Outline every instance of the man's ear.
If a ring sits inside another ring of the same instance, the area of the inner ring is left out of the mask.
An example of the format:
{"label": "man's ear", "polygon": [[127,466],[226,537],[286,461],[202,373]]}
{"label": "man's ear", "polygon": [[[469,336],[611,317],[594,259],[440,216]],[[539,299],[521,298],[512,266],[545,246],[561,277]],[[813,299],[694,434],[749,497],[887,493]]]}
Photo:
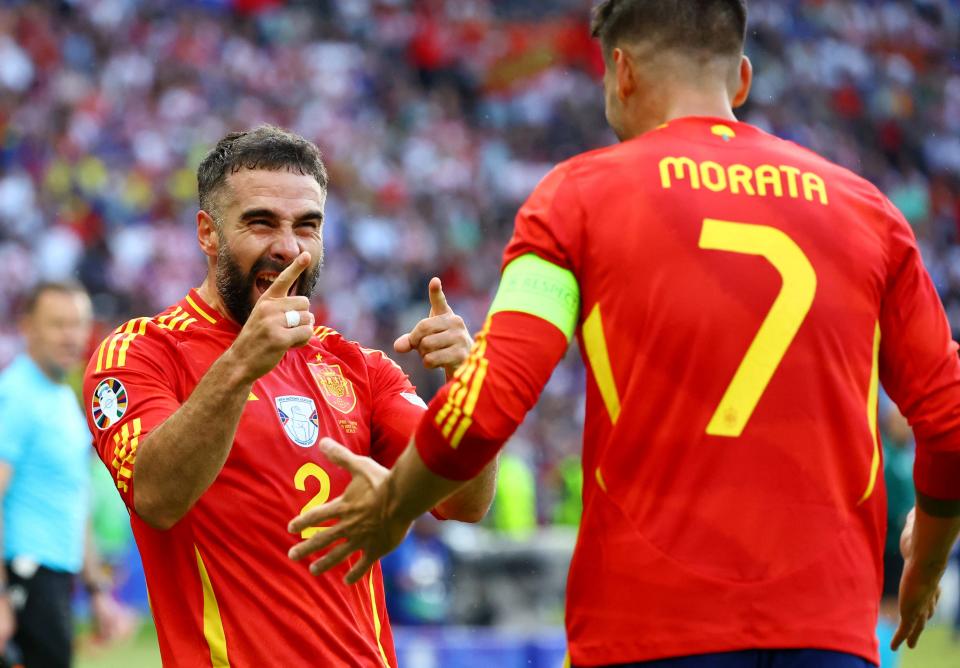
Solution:
{"label": "man's ear", "polygon": [[748,98],[752,83],[753,74],[752,63],[746,55],[742,55],[739,68],[739,85],[736,93],[732,101],[732,107],[737,108],[743,105]]}
{"label": "man's ear", "polygon": [[634,68],[634,63],[627,51],[618,47],[613,49],[612,55],[613,63],[615,69],[616,93],[619,100],[624,104],[637,88],[636,75]]}
{"label": "man's ear", "polygon": [[203,209],[197,212],[197,236],[200,248],[205,255],[212,258],[216,258],[218,253],[220,238],[217,228],[217,224],[209,213]]}

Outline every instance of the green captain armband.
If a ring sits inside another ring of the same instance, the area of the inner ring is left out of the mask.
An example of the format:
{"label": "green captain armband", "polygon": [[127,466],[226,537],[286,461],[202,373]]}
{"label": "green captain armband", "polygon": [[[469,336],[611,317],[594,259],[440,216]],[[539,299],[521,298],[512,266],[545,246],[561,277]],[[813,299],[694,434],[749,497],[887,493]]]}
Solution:
{"label": "green captain armband", "polygon": [[499,312],[510,311],[527,313],[548,321],[559,329],[569,341],[573,336],[579,316],[580,304],[580,294],[578,282],[572,272],[545,260],[531,253],[519,257],[510,262],[504,270],[498,290],[490,309],[489,316]]}

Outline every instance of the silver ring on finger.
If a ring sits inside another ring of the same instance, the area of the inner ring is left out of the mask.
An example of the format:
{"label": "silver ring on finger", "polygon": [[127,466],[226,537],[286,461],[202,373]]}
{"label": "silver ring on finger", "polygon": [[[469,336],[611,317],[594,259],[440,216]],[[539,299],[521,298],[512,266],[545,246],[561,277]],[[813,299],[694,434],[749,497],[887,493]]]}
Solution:
{"label": "silver ring on finger", "polygon": [[289,310],[284,313],[286,320],[286,327],[291,328],[298,327],[301,323],[301,319],[299,311],[294,310]]}

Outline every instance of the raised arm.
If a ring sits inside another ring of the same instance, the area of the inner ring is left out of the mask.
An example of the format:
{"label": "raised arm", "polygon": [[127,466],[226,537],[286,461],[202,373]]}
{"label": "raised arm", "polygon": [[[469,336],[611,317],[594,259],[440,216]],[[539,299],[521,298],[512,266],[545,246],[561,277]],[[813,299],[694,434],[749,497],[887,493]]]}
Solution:
{"label": "raised arm", "polygon": [[356,551],[364,553],[346,576],[347,583],[356,582],[374,562],[399,544],[415,517],[458,494],[464,482],[475,478],[487,467],[533,405],[565,351],[579,314],[579,291],[572,273],[535,256],[523,256],[507,266],[485,330],[478,336],[468,361],[431,403],[412,442],[388,475],[380,475],[368,461],[327,440],[321,446],[328,458],[347,469],[354,477],[344,494],[336,500],[302,514],[289,525],[292,532],[336,518],[339,523],[292,548],[290,557],[301,560],[343,538],[347,539],[310,566],[315,575],[331,568]]}
{"label": "raised arm", "polygon": [[[183,517],[212,483],[221,470],[230,452],[240,417],[254,381],[274,368],[289,348],[306,344],[312,335],[313,319],[306,296],[287,297],[287,292],[310,261],[309,253],[303,253],[284,270],[257,302],[236,340],[209,368],[187,400],[145,438],[139,449],[133,473],[133,503],[136,513],[150,525],[160,529],[168,529]],[[300,326],[287,328],[284,313],[291,310],[300,312]]]}

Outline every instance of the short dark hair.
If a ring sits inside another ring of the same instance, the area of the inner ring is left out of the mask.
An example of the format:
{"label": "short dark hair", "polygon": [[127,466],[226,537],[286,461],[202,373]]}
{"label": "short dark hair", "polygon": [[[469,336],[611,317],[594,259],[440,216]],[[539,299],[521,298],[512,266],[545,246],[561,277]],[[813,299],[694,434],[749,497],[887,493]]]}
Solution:
{"label": "short dark hair", "polygon": [[326,190],[328,183],[327,171],[320,152],[316,145],[300,136],[272,125],[262,125],[248,131],[229,133],[219,141],[200,163],[197,172],[199,203],[201,209],[213,213],[215,206],[213,199],[216,193],[224,184],[228,175],[246,169],[286,170],[314,177],[322,189]]}
{"label": "short dark hair", "polygon": [[87,290],[80,282],[70,279],[65,280],[51,280],[41,281],[35,284],[24,296],[21,303],[22,315],[32,315],[35,311],[41,297],[48,292],[54,292],[64,294],[77,294],[88,295]]}
{"label": "short dark hair", "polygon": [[600,40],[605,55],[609,56],[613,49],[625,41],[649,41],[657,48],[674,49],[718,55],[735,55],[742,52],[746,34],[747,0],[603,0],[594,9],[591,24],[591,34]]}

